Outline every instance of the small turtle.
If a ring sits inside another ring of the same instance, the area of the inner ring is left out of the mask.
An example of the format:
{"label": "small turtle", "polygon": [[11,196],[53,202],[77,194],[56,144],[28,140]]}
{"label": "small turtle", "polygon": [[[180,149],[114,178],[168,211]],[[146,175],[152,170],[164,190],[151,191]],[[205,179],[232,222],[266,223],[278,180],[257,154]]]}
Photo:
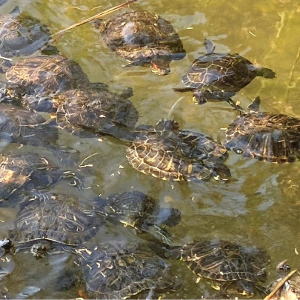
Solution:
{"label": "small turtle", "polygon": [[77,251],[81,258],[81,264],[83,272],[83,276],[86,283],[86,289],[88,296],[98,299],[125,299],[142,293],[148,291],[150,296],[154,292],[164,292],[176,290],[180,287],[179,282],[170,273],[169,267],[163,259],[156,255],[145,244],[132,245],[116,242],[103,242],[91,248],[82,248]]}
{"label": "small turtle", "polygon": [[43,47],[50,39],[50,35],[48,27],[35,18],[20,13],[19,9],[17,8],[8,14],[2,14],[0,17],[0,52],[1,56],[7,57],[20,56],[26,56],[30,55],[34,53]]}
{"label": "small turtle", "polygon": [[170,238],[168,233],[160,227],[160,225],[175,226],[180,222],[180,213],[177,209],[171,208],[161,208],[155,199],[139,191],[130,191],[126,192],[113,194],[106,198],[98,197],[94,199],[94,204],[96,212],[101,215],[120,222],[124,224],[124,226],[130,226],[135,228],[139,232],[150,232],[162,239],[166,242],[170,242]]}
{"label": "small turtle", "polygon": [[101,23],[100,33],[103,39],[109,48],[117,54],[129,61],[127,66],[148,64],[150,63],[154,72],[160,75],[167,75],[170,71],[169,64],[171,60],[178,60],[185,57],[185,51],[178,35],[170,23],[159,16],[145,11],[129,11]]}
{"label": "small turtle", "polygon": [[227,157],[227,150],[222,144],[203,134],[184,130],[179,130],[177,122],[170,120],[158,122],[155,126],[139,133],[133,143],[127,150],[127,157],[130,164],[137,170],[145,174],[150,175],[163,180],[180,181],[184,180],[193,181],[208,180],[212,175],[217,179],[227,180],[231,177],[228,167],[222,163]]}
{"label": "small turtle", "polygon": [[6,75],[8,82],[8,88],[12,89],[17,94],[24,94],[29,95],[44,94],[60,92],[75,88],[77,88],[89,86],[90,82],[87,76],[83,71],[77,62],[57,54],[49,56],[43,55],[25,58],[17,63],[7,70]]}
{"label": "small turtle", "polygon": [[0,106],[1,109],[0,114],[0,135],[2,144],[16,143],[29,145],[34,146],[45,146],[50,145],[56,142],[58,138],[58,129],[54,126],[49,123],[46,119],[37,113],[9,104],[5,104],[1,103]]}
{"label": "small turtle", "polygon": [[218,53],[214,53],[215,48],[213,44],[210,40],[206,40],[205,43],[207,53],[194,61],[187,74],[182,77],[182,81],[187,88],[177,88],[174,90],[183,92],[192,90],[195,93],[193,98],[196,104],[204,104],[208,99],[225,100],[235,107],[234,101],[230,99],[237,92],[248,84],[257,76],[261,76],[265,78],[274,78],[275,74],[271,69],[256,67],[248,60],[238,54]]}
{"label": "small turtle", "polygon": [[288,115],[263,112],[259,112],[257,111],[260,100],[258,97],[253,101],[252,110],[248,113],[244,112],[241,116],[232,122],[228,127],[226,131],[226,138],[227,140],[226,147],[233,150],[237,153],[242,154],[247,157],[255,157],[262,160],[281,163],[284,162],[293,162],[300,159],[300,119]]}
{"label": "small turtle", "polygon": [[241,246],[233,242],[216,239],[210,240],[197,241],[181,246],[172,246],[165,252],[168,257],[184,260],[187,265],[200,279],[205,278],[212,281],[215,286],[220,287],[223,295],[228,296],[226,292],[229,288],[237,293],[245,294],[252,297],[256,292],[265,293],[266,289],[259,284],[267,280],[267,274],[265,268],[269,260],[268,256],[264,251],[254,247]]}
{"label": "small turtle", "polygon": [[[286,299],[291,300],[296,300],[300,299],[300,276],[299,272],[295,272],[295,273],[288,277],[291,277],[287,279],[286,279],[273,296],[271,296],[270,300],[282,300]],[[284,280],[285,276],[287,276],[290,271],[290,267],[287,263],[287,260],[284,260],[277,265],[277,271],[279,274],[279,279],[278,279],[270,285],[270,289],[274,294],[274,290],[280,282]]]}
{"label": "small turtle", "polygon": [[19,211],[14,222],[14,226],[9,233],[9,238],[18,249],[22,249],[31,247],[31,251],[35,256],[40,257],[53,247],[60,249],[71,247],[77,247],[95,235],[102,224],[101,220],[95,216],[93,210],[87,210],[73,197],[62,193],[58,194],[54,193],[43,193],[34,191],[21,202]]}
{"label": "small turtle", "polygon": [[44,157],[42,157],[36,153],[24,153],[14,153],[6,155],[0,155],[0,206],[3,206],[4,202],[1,203],[4,200],[9,200],[9,203],[13,202],[14,197],[11,196],[16,194],[16,199],[19,200],[20,194],[22,192],[35,189],[40,190],[56,184],[61,179],[72,179],[72,184],[76,183],[79,187],[80,181],[73,172],[64,170],[60,167],[56,166],[50,161]]}
{"label": "small turtle", "polygon": [[126,132],[135,128],[135,125],[138,119],[138,115],[137,111],[130,100],[122,98],[122,97],[114,93],[105,90],[97,89],[77,89],[64,92],[57,95],[54,100],[58,108],[57,111],[57,121],[60,126],[66,129],[81,128],[95,133],[104,134],[108,134],[120,138],[126,139]]}

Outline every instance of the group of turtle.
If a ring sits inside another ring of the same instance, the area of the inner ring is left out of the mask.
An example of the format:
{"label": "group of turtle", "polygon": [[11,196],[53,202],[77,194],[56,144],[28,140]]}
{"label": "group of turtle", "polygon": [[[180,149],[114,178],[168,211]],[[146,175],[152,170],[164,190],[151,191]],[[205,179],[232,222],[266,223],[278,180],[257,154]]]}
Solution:
{"label": "group of turtle", "polygon": [[[228,126],[226,133],[227,140],[225,145],[205,134],[181,129],[175,120],[163,120],[151,125],[137,125],[138,113],[130,100],[130,89],[121,94],[112,93],[105,84],[90,82],[87,76],[76,62],[61,55],[50,43],[49,29],[38,21],[15,10],[11,13],[0,16],[0,53],[3,58],[2,70],[6,79],[0,83],[0,132],[1,140],[0,187],[1,205],[11,205],[18,202],[19,209],[12,228],[1,244],[5,251],[29,249],[37,258],[58,251],[68,252],[75,256],[83,278],[88,298],[127,298],[146,291],[150,297],[154,291],[166,292],[178,288],[180,284],[171,276],[167,259],[181,259],[199,277],[207,278],[220,286],[223,295],[267,293],[268,289],[261,285],[266,279],[266,269],[269,259],[265,252],[255,247],[242,246],[230,241],[216,239],[195,241],[181,246],[170,245],[171,237],[164,227],[178,225],[181,213],[175,208],[160,208],[156,200],[138,191],[125,192],[104,198],[98,197],[87,203],[67,194],[57,193],[50,188],[62,179],[68,179],[79,188],[82,183],[79,175],[67,168],[63,170],[45,156],[15,151],[8,152],[9,145],[18,144],[45,148],[64,163],[70,150],[55,146],[59,130],[66,130],[80,136],[89,137],[106,134],[128,143],[127,156],[129,162],[136,170],[163,180],[178,181],[203,181],[212,177],[226,181],[230,179],[230,170],[224,163],[230,149],[248,156],[275,162],[291,162],[299,159],[300,120],[288,115],[258,112],[259,98],[254,100],[248,113],[230,98],[257,76],[275,78],[274,72],[269,69],[256,67],[248,60],[237,54],[215,53],[213,43],[206,39],[206,54],[196,59],[182,80],[185,87],[174,89],[180,92],[193,91],[195,103],[202,104],[210,100],[225,101],[242,114]],[[143,11],[128,11],[101,22],[100,33],[104,41],[110,49],[128,61],[127,66],[150,64],[154,72],[164,76],[170,72],[170,61],[185,58],[185,51],[179,36],[169,22],[154,14]],[[107,222],[117,222],[134,227],[140,233],[147,232],[151,238],[142,243],[131,245],[116,240],[93,244],[93,239]],[[19,56],[23,58],[12,64],[7,58]],[[40,112],[47,113],[49,118],[42,116]],[[43,47],[44,54],[36,54]]]}

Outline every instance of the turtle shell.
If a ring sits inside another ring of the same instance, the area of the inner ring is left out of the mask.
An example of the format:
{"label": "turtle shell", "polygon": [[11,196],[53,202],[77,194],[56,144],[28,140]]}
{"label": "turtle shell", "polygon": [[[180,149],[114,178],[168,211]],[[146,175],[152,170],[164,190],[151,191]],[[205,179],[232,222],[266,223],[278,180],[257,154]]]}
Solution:
{"label": "turtle shell", "polygon": [[149,248],[144,245],[135,245],[131,246],[123,243],[113,242],[99,243],[96,247],[90,248],[83,248],[77,251],[81,258],[81,264],[86,285],[86,289],[90,297],[98,299],[125,299],[138,294],[144,291],[168,291],[177,289],[179,286],[172,277],[169,271],[169,267],[163,259],[155,255]]}
{"label": "turtle shell", "polygon": [[181,259],[186,262],[188,268],[192,270],[198,277],[202,277],[211,280],[216,284],[222,287],[224,293],[228,287],[234,287],[237,293],[241,293],[249,295],[254,295],[256,292],[258,287],[264,291],[265,289],[260,287],[260,283],[265,282],[267,278],[265,267],[268,263],[269,257],[264,251],[254,247],[241,246],[233,242],[216,239],[210,240],[196,241],[177,248],[177,258]]}
{"label": "turtle shell", "polygon": [[103,223],[90,211],[84,209],[86,208],[79,204],[77,199],[71,196],[63,194],[32,192],[25,200],[21,202],[19,211],[14,222],[14,227],[10,230],[9,237],[19,248],[24,248],[27,246],[44,241],[48,241],[60,245],[64,245],[74,247],[78,246],[92,237],[97,233],[99,227]]}
{"label": "turtle shell", "polygon": [[15,11],[9,14],[2,14],[0,17],[0,54],[5,57],[20,56],[27,56],[32,54],[37,51],[41,48],[49,41],[50,37],[49,29],[43,24],[38,20],[32,17],[27,16]]}
{"label": "turtle shell", "polygon": [[214,53],[214,46],[212,42],[206,39],[206,47],[207,53],[195,60],[186,75],[182,76],[182,82],[188,88],[182,89],[174,89],[179,91],[194,90],[194,100],[199,104],[205,103],[208,99],[227,100],[234,95],[234,94],[247,85],[257,76],[262,76],[266,78],[274,78],[275,74],[272,70],[255,66],[248,60],[238,54],[222,53]]}
{"label": "turtle shell", "polygon": [[75,88],[88,86],[90,83],[88,78],[77,62],[60,55],[45,56],[41,55],[40,56],[28,57],[23,60],[18,62],[6,72],[6,76],[9,83],[12,87],[19,88],[25,94],[32,94],[63,91]]}
{"label": "turtle shell", "polygon": [[[167,74],[169,71],[169,62],[173,59],[181,59],[186,55],[182,43],[178,35],[170,23],[159,16],[145,11],[130,11],[114,17],[106,21],[101,24],[101,35],[104,41],[110,49],[134,64],[140,65],[146,63],[152,63],[154,70],[161,74]],[[165,60],[164,71],[160,70],[160,65]]]}
{"label": "turtle shell", "polygon": [[149,232],[154,227],[155,232],[152,233],[156,234],[164,240],[169,240],[168,233],[159,227],[160,225],[175,226],[180,222],[181,213],[177,209],[171,208],[161,208],[155,199],[139,191],[127,191],[129,192],[115,193],[104,199],[105,198],[98,197],[94,199],[95,209],[98,214],[113,220],[117,220],[127,226],[131,226],[138,230],[138,232]]}
{"label": "turtle shell", "polygon": [[248,157],[255,157],[264,160],[275,162],[293,162],[300,159],[300,120],[294,117],[282,114],[276,114],[264,112],[244,114],[232,122],[228,127],[226,131],[227,142],[226,147],[244,155]]}
{"label": "turtle shell", "polygon": [[116,94],[108,91],[95,89],[90,89],[82,90],[77,89],[73,90],[70,90],[60,94],[55,98],[58,107],[57,116],[58,124],[64,128],[73,127],[82,128],[95,133],[108,134],[120,138],[126,139],[126,132],[132,128],[133,130],[138,119],[138,115],[137,111],[129,99],[124,99]]}
{"label": "turtle shell", "polygon": [[17,143],[24,144],[32,146],[45,146],[56,142],[58,138],[58,129],[50,124],[48,124],[45,118],[38,114],[34,112],[9,104],[1,104],[0,119],[0,133],[2,142],[11,143]]}
{"label": "turtle shell", "polygon": [[230,170],[222,163],[227,157],[227,150],[222,144],[203,134],[184,130],[178,130],[178,123],[169,120],[159,122],[153,129],[140,133],[136,139],[127,150],[127,157],[130,164],[137,170],[145,174],[164,180],[180,181],[184,180],[193,181],[205,180],[213,176],[217,177],[219,174],[224,181],[230,178]]}

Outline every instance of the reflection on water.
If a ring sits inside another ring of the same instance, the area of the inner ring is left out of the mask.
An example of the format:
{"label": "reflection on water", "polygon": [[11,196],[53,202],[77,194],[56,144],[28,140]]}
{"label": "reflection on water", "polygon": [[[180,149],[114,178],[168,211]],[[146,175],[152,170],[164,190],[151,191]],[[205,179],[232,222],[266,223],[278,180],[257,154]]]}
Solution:
{"label": "reflection on water", "polygon": [[[175,1],[159,0],[151,1],[139,0],[135,7],[157,13],[171,22],[182,39],[187,55],[183,60],[171,61],[171,74],[162,77],[152,74],[149,67],[123,68],[124,59],[116,56],[105,46],[98,33],[90,24],[86,24],[65,34],[56,44],[62,54],[77,61],[93,82],[104,82],[117,91],[129,86],[133,87],[134,95],[131,99],[140,114],[139,124],[154,123],[169,116],[177,120],[182,128],[203,132],[221,141],[225,140],[224,128],[238,115],[224,103],[211,102],[198,107],[191,102],[192,93],[178,94],[171,88],[181,86],[181,76],[186,73],[193,60],[205,52],[203,41],[206,37],[214,41],[217,52],[239,53],[251,61],[274,70],[277,78],[272,80],[256,78],[233,98],[246,107],[257,94],[262,98],[261,110],[277,113],[280,112],[300,117],[299,97],[300,93],[300,6],[299,1],[287,0],[260,1],[242,0],[213,0]],[[170,229],[175,245],[201,238],[220,238],[265,248],[272,258],[268,271],[270,280],[276,278],[275,265],[286,258],[293,268],[300,268],[298,251],[300,253],[299,230],[299,163],[278,165],[245,158],[231,152],[227,162],[232,174],[232,180],[225,184],[213,180],[203,183],[165,182],[137,172],[130,167],[126,159],[126,145],[112,138],[92,139],[80,139],[62,131],[58,143],[71,147],[81,152],[81,160],[86,159],[86,185],[92,188],[80,193],[70,186],[69,192],[87,198],[100,194],[104,196],[131,188],[148,194],[157,199],[163,207],[176,207],[182,212],[182,221],[178,226]],[[55,255],[36,261],[29,253],[12,258],[16,266],[10,270],[10,280],[5,277],[2,282],[8,289],[12,297],[35,297],[68,298],[77,296],[78,289],[64,292],[54,292],[55,280],[61,270],[61,266],[70,264],[67,258]],[[0,7],[0,13],[10,12],[15,4],[50,27],[52,33],[115,5],[120,4],[119,0],[103,1],[59,1],[55,0],[17,1],[11,0]],[[196,285],[194,275],[180,261],[171,265],[183,279],[183,289],[164,297],[173,298],[189,298],[212,297],[219,294],[202,281]],[[17,209],[0,210],[1,222],[1,238],[5,237]],[[110,229],[97,235],[100,241],[107,235],[114,238],[131,238],[134,231]],[[57,188],[66,189],[65,185]],[[182,97],[174,107],[174,103]],[[8,268],[1,263],[2,268]]]}

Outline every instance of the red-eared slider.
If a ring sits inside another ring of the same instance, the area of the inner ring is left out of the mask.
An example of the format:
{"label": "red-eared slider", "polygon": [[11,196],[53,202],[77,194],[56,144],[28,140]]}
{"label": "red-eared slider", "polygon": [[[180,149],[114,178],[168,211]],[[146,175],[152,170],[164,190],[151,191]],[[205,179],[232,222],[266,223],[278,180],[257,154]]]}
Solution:
{"label": "red-eared slider", "polygon": [[123,243],[115,242],[104,242],[92,248],[83,248],[77,251],[81,258],[81,264],[86,285],[86,290],[89,297],[100,299],[126,299],[144,292],[165,292],[178,289],[180,285],[176,279],[170,273],[169,267],[164,260],[156,255],[144,244],[131,246]]}
{"label": "red-eared slider", "polygon": [[30,55],[37,51],[41,48],[49,41],[50,37],[49,29],[43,24],[38,20],[32,17],[22,14],[16,8],[12,13],[8,14],[2,14],[0,17],[0,54],[5,57],[20,56],[25,56]]}
{"label": "red-eared slider", "polygon": [[41,256],[48,250],[57,246],[62,247],[66,246],[73,247],[81,246],[83,243],[95,235],[102,224],[99,218],[95,216],[92,210],[88,210],[73,197],[66,194],[32,192],[21,202],[19,211],[14,222],[14,226],[10,231],[9,238],[17,248],[21,249],[26,248],[30,248],[34,255]]}
{"label": "red-eared slider", "polygon": [[98,197],[94,199],[95,209],[97,213],[114,221],[116,220],[122,223],[126,226],[134,227],[139,232],[147,232],[151,231],[154,235],[165,241],[169,242],[169,235],[165,230],[160,227],[161,225],[176,226],[180,221],[180,213],[177,209],[171,208],[161,208],[155,199],[139,191],[130,191],[126,192],[113,194],[106,198]]}
{"label": "red-eared slider", "polygon": [[202,104],[210,99],[223,100],[227,101],[234,106],[234,102],[229,98],[235,95],[235,93],[247,85],[257,76],[261,76],[267,78],[274,78],[275,74],[271,69],[256,67],[248,60],[238,54],[218,53],[214,53],[214,46],[212,42],[206,39],[206,49],[207,53],[194,61],[187,74],[182,77],[182,81],[187,88],[177,88],[176,91],[188,91],[190,90],[194,92],[194,101],[198,104]]}
{"label": "red-eared slider", "polygon": [[[287,279],[272,297],[267,299],[274,300],[296,300],[300,299],[300,275],[298,271],[291,276],[291,277]],[[279,274],[279,279],[274,282],[270,285],[270,291],[273,292],[273,291],[276,287],[285,277],[291,270],[290,271],[290,266],[288,265],[286,260],[278,264],[277,269],[277,270]]]}
{"label": "red-eared slider", "polygon": [[38,114],[34,112],[9,104],[0,104],[1,111],[0,112],[0,134],[2,143],[17,143],[29,145],[34,146],[44,146],[52,144],[56,142],[58,138],[58,129],[54,126],[48,123],[45,118]]}
{"label": "red-eared slider", "polygon": [[17,93],[30,94],[57,92],[65,91],[70,89],[88,86],[90,83],[88,78],[77,62],[60,55],[45,56],[41,55],[40,56],[28,57],[18,62],[6,71],[6,77],[8,81],[8,85],[16,89]]}
{"label": "red-eared slider", "polygon": [[146,63],[151,63],[153,72],[162,75],[168,74],[170,71],[169,64],[171,60],[176,60],[181,59],[186,55],[182,43],[178,35],[170,23],[159,16],[145,11],[130,11],[112,18],[106,21],[101,24],[101,34],[104,41],[112,51],[130,61],[127,66],[136,65],[142,65]]}
{"label": "red-eared slider", "polygon": [[[300,159],[300,119],[288,115],[263,112],[251,111],[248,113],[244,113],[229,125],[226,131],[227,142],[226,147],[233,150],[237,153],[242,154],[247,157],[255,157],[264,160],[281,163],[282,162],[293,162]],[[259,98],[257,98],[253,101],[259,103]]]}
{"label": "red-eared slider", "polygon": [[182,180],[195,181],[205,180],[213,176],[217,179],[228,180],[230,177],[230,170],[222,163],[227,157],[227,150],[222,144],[203,134],[184,130],[179,130],[177,122],[168,120],[169,121],[161,121],[147,130],[141,132],[127,150],[127,157],[130,164],[137,170],[145,174],[150,175],[163,180],[182,181]]}
{"label": "red-eared slider", "polygon": [[222,293],[227,296],[226,292],[229,288],[236,291],[235,293],[240,293],[252,296],[258,292],[266,293],[266,289],[259,285],[267,280],[267,275],[265,267],[268,263],[268,256],[264,251],[254,247],[241,246],[233,242],[222,240],[214,239],[208,240],[198,241],[180,246],[173,246],[173,249],[166,252],[168,256],[183,260],[192,271],[200,278],[205,278],[212,281],[215,286],[220,286]]}
{"label": "red-eared slider", "polygon": [[129,130],[133,130],[138,119],[138,115],[137,111],[130,100],[121,97],[114,93],[105,90],[97,89],[89,89],[81,90],[77,89],[67,91],[58,95],[55,98],[58,108],[57,115],[58,124],[65,129],[75,127],[84,129],[96,133],[108,134],[120,138],[126,138],[126,132]]}
{"label": "red-eared slider", "polygon": [[[3,200],[9,200],[10,205],[15,199],[19,201],[20,194],[27,190],[40,190],[56,184],[61,179],[65,179],[72,180],[72,184],[80,183],[80,181],[73,172],[65,170],[55,165],[45,157],[40,156],[36,153],[25,153],[21,152],[19,153],[15,153],[3,155],[0,156],[0,205],[3,206],[4,204]],[[58,151],[55,151],[55,155],[59,155]]]}

